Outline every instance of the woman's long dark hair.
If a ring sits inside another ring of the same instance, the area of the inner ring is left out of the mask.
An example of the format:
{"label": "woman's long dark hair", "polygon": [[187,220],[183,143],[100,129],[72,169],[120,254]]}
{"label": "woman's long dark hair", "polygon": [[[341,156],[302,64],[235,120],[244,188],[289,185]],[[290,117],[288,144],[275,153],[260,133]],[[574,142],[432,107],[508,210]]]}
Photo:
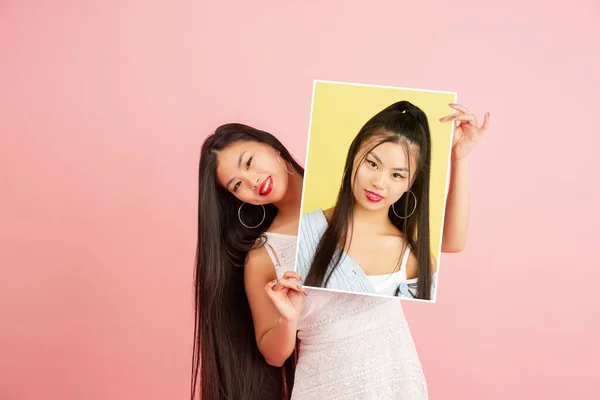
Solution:
{"label": "woman's long dark hair", "polygon": [[[391,105],[374,116],[364,125],[351,144],[347,157],[342,182],[333,214],[326,230],[319,243],[305,282],[306,286],[326,287],[333,272],[341,261],[343,253],[348,247],[348,228],[353,220],[354,195],[352,190],[355,173],[354,161],[363,144],[374,142],[370,149],[363,154],[361,162],[372,149],[386,142],[405,144],[407,160],[410,160],[408,149],[409,145],[418,145],[419,153],[415,179],[410,189],[418,199],[416,209],[411,213],[415,205],[413,196],[407,191],[393,206],[399,216],[411,216],[407,218],[399,218],[390,207],[388,215],[391,222],[403,233],[410,247],[415,250],[418,263],[418,279],[411,291],[416,298],[429,300],[431,296],[431,265],[429,211],[429,200],[431,149],[431,137],[427,117],[423,111],[408,101],[401,101]],[[400,294],[397,288],[396,295]]]}
{"label": "woman's long dark hair", "polygon": [[[195,318],[191,397],[193,400],[198,391],[198,378],[200,378],[200,394],[202,400],[257,400],[289,398],[294,377],[296,351],[288,359],[282,368],[269,366],[257,347],[252,317],[244,286],[244,264],[248,251],[253,248],[277,215],[277,209],[273,204],[265,205],[266,217],[263,223],[255,229],[245,228],[238,219],[238,208],[243,203],[218,184],[216,176],[217,153],[234,142],[245,141],[264,143],[279,151],[284,162],[288,163],[303,177],[304,171],[280,141],[269,133],[241,124],[232,123],[220,126],[203,144],[199,164],[198,235],[196,257],[195,284]],[[264,216],[262,207],[245,204],[242,213],[245,225],[256,226]]]}

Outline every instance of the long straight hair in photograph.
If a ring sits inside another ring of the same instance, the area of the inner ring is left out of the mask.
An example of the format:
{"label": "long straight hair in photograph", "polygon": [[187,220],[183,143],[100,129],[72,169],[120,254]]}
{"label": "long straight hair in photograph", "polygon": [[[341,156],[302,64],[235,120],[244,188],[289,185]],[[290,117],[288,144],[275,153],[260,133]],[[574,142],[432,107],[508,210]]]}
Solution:
{"label": "long straight hair in photograph", "polygon": [[[431,136],[427,117],[423,111],[408,101],[400,101],[389,106],[372,117],[360,130],[352,142],[347,155],[341,186],[339,190],[333,214],[326,230],[319,243],[305,282],[306,286],[326,287],[333,272],[340,264],[348,239],[352,239],[348,227],[352,225],[353,217],[354,196],[352,192],[355,160],[362,148],[370,145],[370,150],[363,151],[362,162],[368,153],[376,147],[384,143],[396,143],[404,146],[408,161],[411,147],[418,150],[418,160],[414,173],[414,181],[410,189],[415,196],[411,195],[408,191],[389,209],[388,216],[391,222],[403,233],[408,244],[415,251],[418,262],[418,281],[409,288],[415,298],[430,300],[431,296],[432,267],[431,263],[429,213],[429,201],[431,150]],[[394,295],[400,294],[398,287]],[[412,166],[409,173],[413,174]]]}

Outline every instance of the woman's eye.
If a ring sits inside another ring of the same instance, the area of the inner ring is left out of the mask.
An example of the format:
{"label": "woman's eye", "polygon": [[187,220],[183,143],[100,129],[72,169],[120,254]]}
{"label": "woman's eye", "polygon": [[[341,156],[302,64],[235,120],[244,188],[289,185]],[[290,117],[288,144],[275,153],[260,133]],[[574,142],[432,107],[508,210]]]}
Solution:
{"label": "woman's eye", "polygon": [[238,190],[239,186],[241,185],[241,181],[240,181],[238,182],[237,182],[233,188],[233,190],[234,192]]}
{"label": "woman's eye", "polygon": [[399,179],[403,179],[404,177],[398,173],[394,173],[393,176],[394,178]]}
{"label": "woman's eye", "polygon": [[253,158],[254,157],[250,157],[246,163],[247,170],[250,166]]}
{"label": "woman's eye", "polygon": [[367,162],[371,167],[376,168],[377,168],[377,164],[375,162],[368,160],[367,161]]}

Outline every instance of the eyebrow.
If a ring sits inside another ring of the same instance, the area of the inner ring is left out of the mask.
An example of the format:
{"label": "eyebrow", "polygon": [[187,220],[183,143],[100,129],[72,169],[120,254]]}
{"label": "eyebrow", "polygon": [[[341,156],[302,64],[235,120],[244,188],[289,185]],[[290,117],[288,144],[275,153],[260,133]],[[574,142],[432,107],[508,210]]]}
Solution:
{"label": "eyebrow", "polygon": [[[238,169],[242,168],[241,167],[242,161],[244,154],[246,154],[246,151],[243,151],[240,155],[238,159]],[[235,176],[229,180],[226,184],[225,186],[227,189],[236,178]]]}
{"label": "eyebrow", "polygon": [[[372,155],[379,163],[383,165],[384,164],[381,160],[374,152],[370,152],[369,155]],[[394,170],[400,171],[404,171],[408,172],[408,168],[403,167],[400,167],[396,168],[391,168]]]}

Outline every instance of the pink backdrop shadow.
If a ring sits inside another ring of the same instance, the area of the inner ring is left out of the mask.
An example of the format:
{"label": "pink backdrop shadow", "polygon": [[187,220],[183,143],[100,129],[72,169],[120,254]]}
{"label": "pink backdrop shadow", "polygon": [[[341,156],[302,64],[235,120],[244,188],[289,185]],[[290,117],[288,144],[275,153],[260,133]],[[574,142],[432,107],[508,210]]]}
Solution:
{"label": "pink backdrop shadow", "polygon": [[185,399],[188,395],[192,332],[191,295],[195,243],[198,152],[204,137],[219,124],[233,120],[252,124],[277,134],[302,162],[304,158],[313,78],[456,91],[460,101],[479,115],[491,111],[491,130],[472,156],[472,221],[468,247],[462,254],[443,256],[437,305],[406,303],[406,310],[434,400],[473,399],[600,399],[600,387],[594,380],[600,355],[597,287],[600,259],[596,249],[599,224],[597,180],[599,71],[600,7],[596,1],[535,5],[514,0],[490,7],[479,1],[373,2],[302,2],[249,2],[138,1],[8,1],[0,5],[0,386],[1,399]]}

